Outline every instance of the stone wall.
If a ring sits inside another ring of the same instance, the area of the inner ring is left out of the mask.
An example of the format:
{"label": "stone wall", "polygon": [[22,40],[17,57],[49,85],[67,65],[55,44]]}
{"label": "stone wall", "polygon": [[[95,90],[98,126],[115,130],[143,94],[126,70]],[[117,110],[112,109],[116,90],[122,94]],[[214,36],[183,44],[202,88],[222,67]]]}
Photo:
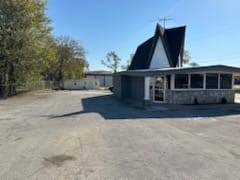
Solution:
{"label": "stone wall", "polygon": [[[166,103],[173,104],[208,104],[227,103],[234,103],[234,99],[235,95],[233,90],[190,90],[186,91],[174,90],[166,90],[166,96],[165,94]],[[225,100],[222,99],[224,98]]]}

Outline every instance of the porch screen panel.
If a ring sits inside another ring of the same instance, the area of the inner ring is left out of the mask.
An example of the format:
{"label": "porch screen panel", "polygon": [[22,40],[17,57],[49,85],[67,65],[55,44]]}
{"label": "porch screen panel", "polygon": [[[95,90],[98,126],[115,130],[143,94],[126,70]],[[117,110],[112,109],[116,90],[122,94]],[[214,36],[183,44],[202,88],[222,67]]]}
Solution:
{"label": "porch screen panel", "polygon": [[188,80],[189,82],[188,74],[176,74],[175,77],[175,88],[178,89],[187,89],[188,87]]}
{"label": "porch screen panel", "polygon": [[206,76],[206,89],[218,89],[218,74],[214,73],[207,73]]}
{"label": "porch screen panel", "polygon": [[232,89],[232,74],[220,74],[220,89]]}
{"label": "porch screen panel", "polygon": [[204,77],[203,74],[191,74],[191,88],[196,89],[202,89],[203,87],[204,82],[202,81],[204,81]]}

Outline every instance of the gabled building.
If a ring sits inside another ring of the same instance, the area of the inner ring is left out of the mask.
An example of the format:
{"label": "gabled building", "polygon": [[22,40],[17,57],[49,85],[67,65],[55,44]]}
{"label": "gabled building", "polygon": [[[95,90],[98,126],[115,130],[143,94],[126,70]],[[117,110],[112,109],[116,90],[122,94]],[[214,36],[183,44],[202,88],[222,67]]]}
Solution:
{"label": "gabled building", "polygon": [[175,67],[180,67],[182,66],[182,62],[184,50],[184,46],[185,32],[186,28],[185,26],[181,27],[174,28],[168,29],[163,29],[158,23],[157,25],[154,36],[149,39],[140,45],[137,49],[130,66],[128,70],[147,69],[157,69]]}
{"label": "gabled building", "polygon": [[90,79],[97,79],[102,87],[112,87],[113,85],[113,73],[110,71],[90,71],[85,73],[85,78]]}
{"label": "gabled building", "polygon": [[204,66],[194,67],[182,67],[183,61],[185,34],[186,28],[185,26],[167,29],[165,29],[158,24],[157,25],[154,35],[140,45],[138,47],[128,70],[115,74],[114,79],[114,93],[118,98],[133,102],[137,102],[143,105],[154,103],[186,104],[224,103],[234,103],[234,92],[233,90],[234,76],[240,73],[240,68],[221,65]]}

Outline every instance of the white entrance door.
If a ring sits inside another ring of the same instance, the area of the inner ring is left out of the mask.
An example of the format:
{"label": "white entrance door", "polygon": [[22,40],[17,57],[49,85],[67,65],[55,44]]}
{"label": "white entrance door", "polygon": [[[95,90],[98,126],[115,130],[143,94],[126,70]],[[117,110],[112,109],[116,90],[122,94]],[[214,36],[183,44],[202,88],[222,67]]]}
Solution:
{"label": "white entrance door", "polygon": [[154,88],[154,102],[160,102],[160,103],[165,101],[165,77],[157,77],[155,81]]}

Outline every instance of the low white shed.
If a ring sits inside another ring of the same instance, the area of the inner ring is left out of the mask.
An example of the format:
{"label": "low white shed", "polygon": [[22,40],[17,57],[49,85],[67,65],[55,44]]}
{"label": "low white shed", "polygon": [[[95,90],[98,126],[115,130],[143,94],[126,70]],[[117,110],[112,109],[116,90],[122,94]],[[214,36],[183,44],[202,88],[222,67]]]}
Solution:
{"label": "low white shed", "polygon": [[88,89],[86,90],[95,89],[99,89],[99,80],[91,78],[84,78],[86,79],[76,80],[70,80],[64,81],[64,89],[67,90],[79,90]]}

